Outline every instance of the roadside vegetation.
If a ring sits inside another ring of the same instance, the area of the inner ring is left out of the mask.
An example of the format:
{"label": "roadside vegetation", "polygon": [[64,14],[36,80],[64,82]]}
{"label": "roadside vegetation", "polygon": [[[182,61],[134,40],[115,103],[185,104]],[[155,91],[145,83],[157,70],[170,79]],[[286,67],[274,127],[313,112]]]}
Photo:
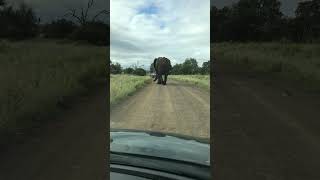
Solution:
{"label": "roadside vegetation", "polygon": [[1,86],[0,91],[0,130],[5,131],[15,131],[17,127],[29,125],[34,121],[39,120],[42,115],[48,115],[52,112],[58,110],[60,105],[62,107],[66,99],[77,94],[86,92],[92,84],[95,84],[97,80],[105,77],[106,73],[106,60],[107,52],[105,47],[101,47],[83,44],[73,43],[67,43],[63,41],[34,40],[11,42],[0,40],[0,82]]}
{"label": "roadside vegetation", "polygon": [[283,78],[286,80],[296,81],[303,85],[307,86],[308,88],[320,90],[320,44],[306,44],[284,43],[217,43],[213,45],[212,53],[219,62],[236,65],[240,68],[245,68],[246,70],[261,74],[265,74],[276,77]]}
{"label": "roadside vegetation", "polygon": [[14,6],[7,0],[0,0],[0,39],[21,40],[39,37],[50,39],[66,39],[74,41],[84,41],[96,45],[107,46],[109,43],[109,26],[106,22],[105,17],[110,13],[106,10],[102,10],[97,12],[94,10],[95,2],[94,0],[87,0],[87,4],[83,7],[78,9],[73,7],[59,16],[61,17],[50,22],[42,22],[41,17],[36,14],[35,10],[26,3],[22,2],[17,4],[19,6]]}
{"label": "roadside vegetation", "polygon": [[110,104],[113,105],[123,99],[131,95],[139,89],[141,88],[148,83],[152,82],[151,81],[150,77],[146,76],[127,75],[125,74],[117,75],[111,74],[110,77]]}
{"label": "roadside vegetation", "polygon": [[232,5],[219,8],[211,6],[211,24],[215,24],[211,30],[211,42],[214,46],[210,53],[221,63],[236,65],[234,69],[239,71],[241,67],[244,71],[250,71],[256,75],[264,75],[276,79],[280,79],[284,82],[290,82],[311,90],[320,90],[320,22],[320,0],[311,0],[298,2],[293,16],[287,17],[281,10],[281,0],[240,0]]}
{"label": "roadside vegetation", "polygon": [[281,10],[282,2],[279,0],[239,0],[231,5],[220,8],[213,6],[211,8],[211,16],[210,20],[212,25],[214,24],[211,29],[211,42],[227,42],[231,41],[236,42],[244,42],[253,41],[257,42],[278,41],[308,43],[320,43],[320,0],[315,0],[301,1],[297,3],[294,16],[286,16]]}
{"label": "roadside vegetation", "polygon": [[204,89],[209,91],[210,89],[210,75],[172,75],[171,74],[170,79],[180,81],[187,82],[185,83],[191,84]]}

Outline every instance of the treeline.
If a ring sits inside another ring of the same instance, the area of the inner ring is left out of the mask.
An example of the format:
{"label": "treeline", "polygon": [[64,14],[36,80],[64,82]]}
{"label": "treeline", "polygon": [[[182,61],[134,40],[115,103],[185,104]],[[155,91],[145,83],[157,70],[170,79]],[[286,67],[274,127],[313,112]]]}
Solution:
{"label": "treeline", "polygon": [[145,76],[147,74],[146,70],[145,70],[142,68],[135,66],[130,67],[126,68],[122,68],[122,66],[118,63],[113,63],[110,59],[110,73],[113,74],[128,74],[141,76]]}
{"label": "treeline", "polygon": [[200,68],[198,65],[198,63],[196,59],[192,58],[187,58],[184,62],[180,64],[176,64],[172,67],[171,72],[171,74],[178,75],[182,74],[185,75],[203,74],[210,74],[210,61],[204,62]]}
{"label": "treeline", "polygon": [[38,22],[35,14],[33,10],[25,4],[23,2],[18,8],[14,8],[11,6],[7,5],[7,4],[4,0],[0,0],[0,38],[19,39],[21,39],[33,37],[37,35],[38,31]]}
{"label": "treeline", "polygon": [[[60,39],[65,39],[86,41],[93,44],[100,45],[105,45],[109,43],[109,25],[101,21],[97,20],[97,17],[108,14],[108,11],[104,10],[99,12],[90,20],[88,14],[94,4],[94,0],[89,0],[86,8],[82,8],[80,11],[76,9],[71,9],[66,12],[63,16],[64,17],[44,24],[40,23],[41,19],[37,17],[33,9],[24,3],[22,3],[16,8],[10,5],[4,0],[0,0],[0,38],[19,40],[37,37]],[[68,20],[67,18],[72,19],[74,20]]]}
{"label": "treeline", "polygon": [[280,10],[281,4],[279,0],[240,0],[239,2],[235,3],[231,6],[219,9],[215,6],[211,7],[211,42],[234,41],[282,41],[305,42],[320,42],[320,0],[303,1],[299,2],[294,17],[286,17]]}

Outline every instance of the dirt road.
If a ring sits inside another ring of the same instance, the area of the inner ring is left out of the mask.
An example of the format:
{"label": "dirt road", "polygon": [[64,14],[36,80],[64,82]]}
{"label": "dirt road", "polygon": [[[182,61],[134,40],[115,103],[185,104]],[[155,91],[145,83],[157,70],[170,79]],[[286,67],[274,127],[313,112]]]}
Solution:
{"label": "dirt road", "polygon": [[215,172],[216,179],[238,179],[249,180],[253,179],[274,180],[313,180],[320,179],[319,167],[320,163],[320,95],[315,93],[307,92],[283,82],[268,78],[263,78],[245,73],[235,73],[238,67],[232,67],[228,68],[218,63],[215,68],[216,72],[216,79],[214,99],[213,105],[215,110],[215,118],[213,122],[213,130],[215,142],[214,146]]}
{"label": "dirt road", "polygon": [[104,180],[107,176],[106,172],[107,154],[107,135],[106,131],[107,123],[106,118],[108,114],[107,111],[106,88],[102,88],[93,96],[89,96],[78,99],[75,105],[65,110],[62,114],[55,118],[49,119],[47,123],[41,125],[41,128],[35,129],[17,140],[8,146],[2,146],[0,149],[0,179],[3,180],[87,180]]}
{"label": "dirt road", "polygon": [[112,108],[110,121],[111,128],[122,128],[135,129],[150,130],[183,134],[199,137],[209,137],[210,131],[210,96],[209,92],[204,91],[198,88],[175,81],[170,80],[170,75],[166,86],[160,85],[153,83],[148,85],[126,100]]}

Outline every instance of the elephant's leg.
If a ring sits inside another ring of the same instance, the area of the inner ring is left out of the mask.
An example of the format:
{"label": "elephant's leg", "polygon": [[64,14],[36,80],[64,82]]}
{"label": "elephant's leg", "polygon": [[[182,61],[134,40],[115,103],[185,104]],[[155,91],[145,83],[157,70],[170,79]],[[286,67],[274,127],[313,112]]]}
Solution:
{"label": "elephant's leg", "polygon": [[167,80],[167,76],[169,75],[165,74],[164,78],[163,85],[166,85]]}
{"label": "elephant's leg", "polygon": [[163,79],[162,74],[159,76],[160,82],[159,84],[162,84],[163,83]]}
{"label": "elephant's leg", "polygon": [[162,76],[160,74],[158,75],[157,76],[158,81],[157,84],[161,84],[162,82]]}

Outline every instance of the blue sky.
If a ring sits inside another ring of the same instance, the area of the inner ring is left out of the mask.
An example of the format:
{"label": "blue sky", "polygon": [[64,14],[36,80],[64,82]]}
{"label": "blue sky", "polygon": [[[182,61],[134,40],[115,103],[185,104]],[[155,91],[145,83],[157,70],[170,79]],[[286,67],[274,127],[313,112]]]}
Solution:
{"label": "blue sky", "polygon": [[147,5],[140,8],[139,7],[138,14],[149,14],[147,15],[157,14],[159,13],[159,9],[155,4],[151,3],[152,4],[147,4]]}
{"label": "blue sky", "polygon": [[210,0],[176,0],[172,1],[164,0],[138,0],[134,1],[128,0],[111,0],[111,16],[110,20],[111,28],[111,44],[110,51],[111,61],[118,62],[125,67],[138,63],[148,69],[154,58],[164,56],[170,59],[172,64],[181,63],[187,58],[191,57],[196,58],[201,66],[204,61],[208,61],[210,57],[210,24],[207,22],[210,22]]}

